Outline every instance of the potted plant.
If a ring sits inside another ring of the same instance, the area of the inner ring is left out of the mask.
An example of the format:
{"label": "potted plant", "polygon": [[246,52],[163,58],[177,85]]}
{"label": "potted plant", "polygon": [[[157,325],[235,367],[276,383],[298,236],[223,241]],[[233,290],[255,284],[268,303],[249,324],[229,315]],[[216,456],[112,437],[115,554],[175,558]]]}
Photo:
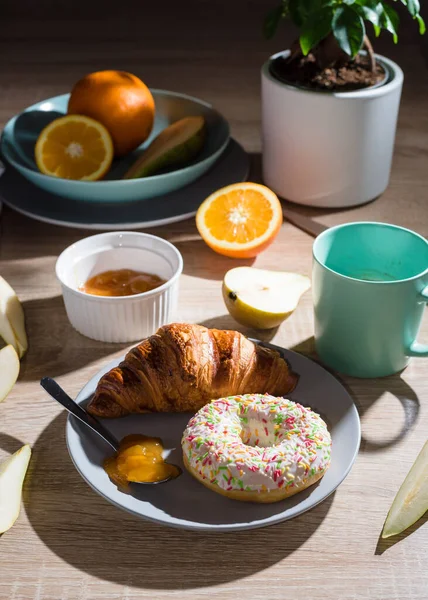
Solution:
{"label": "potted plant", "polygon": [[[382,0],[283,0],[268,14],[265,24],[265,35],[272,37],[282,19],[290,19],[299,29],[299,38],[290,49],[272,56],[262,69],[262,116],[263,172],[265,183],[283,198],[297,203],[322,207],[354,206],[374,199],[386,189],[389,180],[403,77],[400,67],[392,61],[374,53],[366,32],[366,24],[371,23],[377,37],[383,29],[391,33],[396,43],[399,17],[391,2]],[[419,0],[401,0],[418,24],[420,33],[425,33],[425,25],[420,13]]]}

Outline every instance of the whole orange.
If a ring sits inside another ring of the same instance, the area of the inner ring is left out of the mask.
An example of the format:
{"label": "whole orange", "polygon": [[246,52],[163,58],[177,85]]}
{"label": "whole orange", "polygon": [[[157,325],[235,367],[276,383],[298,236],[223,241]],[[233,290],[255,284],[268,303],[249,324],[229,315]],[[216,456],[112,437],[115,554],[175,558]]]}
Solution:
{"label": "whole orange", "polygon": [[115,156],[122,156],[133,150],[146,140],[152,130],[155,112],[155,105],[153,97],[147,86],[135,75],[121,71],[108,70],[88,74],[76,83],[72,90],[68,106],[68,114],[78,114],[93,118],[103,124],[108,130],[113,140]]}

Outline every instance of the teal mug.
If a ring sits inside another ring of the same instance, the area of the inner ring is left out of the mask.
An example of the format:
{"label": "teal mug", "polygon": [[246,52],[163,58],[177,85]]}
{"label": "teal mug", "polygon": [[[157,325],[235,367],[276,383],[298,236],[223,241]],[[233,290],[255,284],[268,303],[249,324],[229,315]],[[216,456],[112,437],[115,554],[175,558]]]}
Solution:
{"label": "teal mug", "polygon": [[413,231],[393,225],[373,222],[356,222],[333,227],[325,231],[316,238],[313,248],[313,278],[312,282],[315,320],[315,342],[318,355],[325,364],[342,373],[357,377],[368,378],[387,376],[405,369],[411,356],[428,357],[428,346],[416,341],[425,306],[428,302],[428,241]]}

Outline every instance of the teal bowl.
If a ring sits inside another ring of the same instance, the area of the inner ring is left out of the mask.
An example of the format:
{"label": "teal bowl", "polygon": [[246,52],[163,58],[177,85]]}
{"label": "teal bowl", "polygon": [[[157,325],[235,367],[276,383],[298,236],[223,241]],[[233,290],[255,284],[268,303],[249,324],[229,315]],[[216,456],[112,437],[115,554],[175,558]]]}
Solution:
{"label": "teal bowl", "polygon": [[[72,199],[102,202],[140,201],[173,192],[191,183],[204,174],[218,159],[228,144],[230,135],[228,122],[206,102],[184,95],[162,90],[151,90],[155,101],[156,113],[153,130],[148,140],[125,158],[114,161],[106,178],[101,181],[90,182],[70,180],[44,175],[38,170],[34,157],[34,149],[37,138],[44,127],[57,117],[62,116],[67,112],[69,94],[59,96],[34,104],[8,122],[3,131],[0,147],[2,157],[34,185],[56,195]],[[199,115],[204,117],[207,125],[207,135],[203,149],[193,162],[185,167],[144,178],[130,179],[122,179],[123,175],[148,145],[165,127],[182,118]]]}

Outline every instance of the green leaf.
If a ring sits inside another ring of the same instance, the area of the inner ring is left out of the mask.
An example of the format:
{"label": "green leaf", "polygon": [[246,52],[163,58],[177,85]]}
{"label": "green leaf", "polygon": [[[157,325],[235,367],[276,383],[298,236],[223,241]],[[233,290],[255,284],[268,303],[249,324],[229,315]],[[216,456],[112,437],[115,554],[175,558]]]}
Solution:
{"label": "green leaf", "polygon": [[382,9],[382,1],[384,0],[356,0],[357,4],[358,4],[362,6],[367,6],[373,9],[374,10],[378,11]]}
{"label": "green leaf", "polygon": [[325,5],[330,4],[330,0],[329,1],[323,0],[289,0],[289,9],[290,15],[294,23],[300,28],[304,25],[305,22],[309,19]]}
{"label": "green leaf", "polygon": [[351,7],[342,4],[335,12],[332,23],[332,27],[333,33],[338,43],[342,50],[352,57],[355,57],[361,48],[363,43],[365,32],[365,28],[363,20],[359,14]]}
{"label": "green leaf", "polygon": [[305,56],[330,33],[332,26],[332,19],[333,13],[329,6],[314,14],[307,20],[305,22],[302,29],[300,37],[300,43],[302,51]]}
{"label": "green leaf", "polygon": [[407,0],[406,4],[409,12],[412,16],[412,17],[416,18],[420,11],[420,5],[419,0]]}
{"label": "green leaf", "polygon": [[280,22],[284,16],[284,7],[282,4],[269,11],[265,19],[263,28],[264,36],[268,39],[272,38],[276,32]]}
{"label": "green leaf", "polygon": [[420,15],[416,15],[416,17],[415,17],[418,22],[419,26],[419,32],[421,35],[425,34],[426,30],[426,26],[424,21],[422,17]]}
{"label": "green leaf", "polygon": [[398,37],[399,17],[396,11],[390,6],[386,4],[383,4],[383,13],[381,17],[381,23],[382,27],[391,33],[393,37],[394,43],[398,43]]}
{"label": "green leaf", "polygon": [[383,7],[381,3],[377,0],[371,1],[361,0],[357,0],[357,2],[354,6],[354,10],[358,12],[362,18],[372,23],[375,28],[375,30],[381,26],[381,15],[383,12]]}
{"label": "green leaf", "polygon": [[298,1],[300,0],[290,0],[289,5],[289,9],[291,18],[294,23],[297,27],[302,27],[306,15],[305,14],[304,5],[302,8],[301,4],[305,4]]}
{"label": "green leaf", "polygon": [[356,0],[343,0],[343,3],[347,5],[351,5],[355,3]]}
{"label": "green leaf", "polygon": [[424,20],[419,13],[420,13],[420,0],[400,0],[407,7],[409,12],[414,19],[418,21],[419,27],[419,32],[422,36],[426,31],[426,26]]}

